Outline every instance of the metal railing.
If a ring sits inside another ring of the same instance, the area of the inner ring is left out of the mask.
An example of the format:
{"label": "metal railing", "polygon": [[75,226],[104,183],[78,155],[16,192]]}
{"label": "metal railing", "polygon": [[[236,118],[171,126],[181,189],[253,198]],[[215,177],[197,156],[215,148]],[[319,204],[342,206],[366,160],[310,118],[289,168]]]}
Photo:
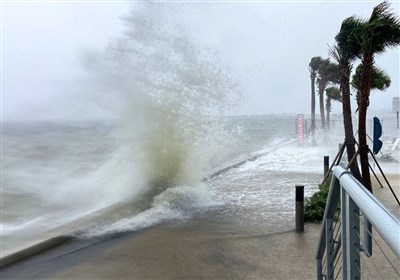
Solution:
{"label": "metal railing", "polygon": [[[340,166],[333,167],[333,174],[327,201],[316,255],[317,263],[317,279],[336,279],[341,274],[343,279],[361,279],[362,275],[362,270],[360,256],[360,252],[363,252],[367,258],[372,257],[372,228],[374,228],[388,246],[389,250],[400,260],[400,221],[395,217],[359,182],[355,179],[349,171]],[[364,216],[363,229],[363,234],[360,234],[360,216]]]}

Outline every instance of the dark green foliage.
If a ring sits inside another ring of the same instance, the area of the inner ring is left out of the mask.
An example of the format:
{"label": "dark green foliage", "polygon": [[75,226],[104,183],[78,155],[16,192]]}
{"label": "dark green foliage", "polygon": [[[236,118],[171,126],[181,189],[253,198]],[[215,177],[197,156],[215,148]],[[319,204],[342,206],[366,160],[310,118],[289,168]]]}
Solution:
{"label": "dark green foliage", "polygon": [[[372,70],[371,85],[371,89],[376,89],[382,91],[384,91],[391,86],[391,79],[389,75],[382,69],[378,68],[377,66],[373,65]],[[362,64],[361,64],[357,66],[355,74],[352,76],[352,80],[351,85],[358,91],[360,90],[361,84],[361,74]]]}
{"label": "dark green foliage", "polygon": [[[342,102],[342,97],[340,91],[340,89],[334,86],[333,87],[329,87],[325,90],[327,98],[326,101],[325,108],[327,112],[327,115],[331,112],[332,108],[331,101],[334,100],[341,102]],[[327,119],[328,121],[328,116]]]}
{"label": "dark green foliage", "polygon": [[331,176],[330,175],[323,185],[320,186],[320,190],[314,194],[310,197],[305,199],[304,212],[304,221],[307,222],[314,222],[312,223],[320,222],[323,220],[324,212],[328,194],[329,192],[329,188],[331,180]]}
{"label": "dark green foliage", "polygon": [[310,62],[309,64],[310,70],[310,72],[315,73],[317,72],[319,67],[323,60],[321,57],[313,57]]}
{"label": "dark green foliage", "polygon": [[353,40],[353,36],[354,30],[361,28],[365,24],[364,20],[357,18],[353,16],[348,18],[343,21],[341,27],[340,31],[335,38],[338,47],[337,48],[339,54],[341,58],[345,61],[351,62],[353,60],[359,55],[361,51],[361,47],[359,43],[355,40]]}
{"label": "dark green foliage", "polygon": [[390,3],[385,1],[375,7],[369,19],[362,24],[361,28],[355,28],[350,39],[351,40],[360,45],[360,49],[359,58],[362,59],[365,54],[371,55],[384,53],[389,48],[393,48],[400,45],[400,21],[396,14],[392,13],[390,7]]}

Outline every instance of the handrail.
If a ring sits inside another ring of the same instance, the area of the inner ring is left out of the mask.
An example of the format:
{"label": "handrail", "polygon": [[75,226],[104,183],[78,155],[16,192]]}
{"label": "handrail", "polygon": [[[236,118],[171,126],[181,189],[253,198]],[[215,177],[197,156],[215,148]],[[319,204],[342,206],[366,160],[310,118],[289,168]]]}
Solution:
{"label": "handrail", "polygon": [[400,221],[388,211],[386,207],[375,197],[357,180],[346,170],[342,167],[338,166],[333,170],[335,177],[340,178],[340,183],[341,185],[376,229],[398,258],[400,258]]}
{"label": "handrail", "polygon": [[[361,210],[365,216],[365,225],[368,229],[371,223],[396,256],[400,259],[400,221],[375,197],[358,181],[354,178],[351,172],[340,166],[333,167],[332,179],[327,200],[316,254],[317,264],[317,279],[323,279],[324,276],[329,279],[333,279],[333,269],[330,265],[335,261],[338,246],[342,247],[342,255],[343,279],[352,279],[361,272],[355,266],[359,261],[359,252],[362,247],[367,251],[372,252],[372,247],[368,249],[368,237],[364,238],[365,246],[360,243],[358,233],[359,229],[358,220],[353,217]],[[342,229],[338,240],[333,239],[332,227],[339,201],[340,201]],[[323,275],[322,267],[322,260],[326,253],[327,263],[327,272]],[[361,248],[356,249],[354,245]]]}

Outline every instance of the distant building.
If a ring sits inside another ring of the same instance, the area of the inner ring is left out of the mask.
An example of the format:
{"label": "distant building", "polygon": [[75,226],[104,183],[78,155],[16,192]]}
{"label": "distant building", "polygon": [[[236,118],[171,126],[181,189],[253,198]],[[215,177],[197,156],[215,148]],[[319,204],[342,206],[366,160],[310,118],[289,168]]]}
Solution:
{"label": "distant building", "polygon": [[393,97],[392,104],[392,111],[395,112],[400,111],[400,97]]}

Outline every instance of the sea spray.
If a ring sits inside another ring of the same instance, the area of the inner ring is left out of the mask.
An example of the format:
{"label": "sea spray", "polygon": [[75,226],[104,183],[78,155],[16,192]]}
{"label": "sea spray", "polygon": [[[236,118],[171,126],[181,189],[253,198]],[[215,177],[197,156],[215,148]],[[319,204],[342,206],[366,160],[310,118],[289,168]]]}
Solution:
{"label": "sea spray", "polygon": [[99,222],[93,226],[76,231],[73,235],[79,238],[89,238],[119,233],[129,231],[134,231],[146,228],[170,220],[186,221],[195,213],[209,207],[216,207],[221,204],[221,201],[216,200],[214,195],[203,182],[193,186],[180,186],[169,188],[154,197],[149,208],[133,215],[131,214],[120,215],[113,221],[109,221]]}
{"label": "sea spray", "polygon": [[[95,185],[94,194],[102,205],[128,198],[134,199],[141,195],[149,196],[149,209],[142,213],[132,222],[128,216],[128,223],[122,221],[105,227],[121,229],[125,225],[127,231],[139,227],[137,223],[150,215],[157,215],[152,221],[161,220],[168,216],[175,217],[181,208],[172,210],[159,201],[178,190],[186,191],[192,195],[190,201],[195,202],[195,195],[200,193],[194,190],[210,170],[210,160],[216,152],[228,148],[229,136],[222,128],[214,115],[220,115],[226,108],[230,108],[237,98],[238,90],[237,84],[215,54],[195,43],[190,31],[179,25],[180,16],[186,11],[180,6],[145,4],[135,5],[130,14],[122,18],[126,29],[123,36],[113,39],[102,54],[85,54],[85,64],[91,72],[96,83],[96,99],[113,115],[117,129],[115,135],[115,151],[107,163],[102,166],[94,177],[85,179],[91,181],[87,185]],[[102,178],[100,182],[96,182],[97,178]],[[98,228],[95,232],[104,232]],[[159,213],[163,208],[165,213]],[[144,224],[153,224],[149,221]],[[105,173],[109,179],[104,178]]]}

